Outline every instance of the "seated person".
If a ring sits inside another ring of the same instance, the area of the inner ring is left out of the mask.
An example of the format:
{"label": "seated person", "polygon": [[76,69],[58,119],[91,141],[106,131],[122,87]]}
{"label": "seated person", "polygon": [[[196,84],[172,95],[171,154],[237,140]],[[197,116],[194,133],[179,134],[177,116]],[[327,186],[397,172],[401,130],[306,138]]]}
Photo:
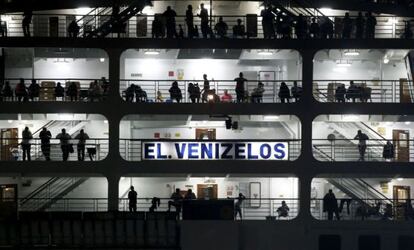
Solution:
{"label": "seated person", "polygon": [[176,100],[177,104],[178,102],[179,104],[182,99],[182,95],[181,90],[178,85],[178,82],[176,81],[175,80],[172,84],[171,88],[169,90],[171,100]]}
{"label": "seated person", "polygon": [[229,94],[227,89],[225,89],[224,92],[223,96],[221,98],[221,102],[226,103],[231,103],[233,100],[232,96]]}
{"label": "seated person", "polygon": [[200,103],[201,91],[199,87],[198,83],[192,84],[194,83],[189,83],[187,91],[188,91],[190,99],[192,103]]}
{"label": "seated person", "polygon": [[170,212],[171,208],[171,206],[174,206],[176,208],[176,212],[180,213],[181,211],[182,202],[183,198],[180,193],[180,189],[178,187],[175,192],[172,194],[170,198],[173,201],[168,201],[168,212]]}
{"label": "seated person", "polygon": [[372,103],[371,95],[372,89],[368,87],[361,87],[360,89],[361,93],[359,94],[361,94],[360,98],[361,102],[366,103],[369,99]]}
{"label": "seated person", "polygon": [[289,208],[284,200],[283,202],[282,200],[282,205],[277,209],[278,217],[278,218],[283,217],[288,217],[289,213]]}
{"label": "seated person", "polygon": [[160,102],[160,103],[164,102],[164,99],[162,95],[162,92],[158,90],[159,91],[157,91],[156,102]]}
{"label": "seated person", "polygon": [[55,87],[54,93],[55,97],[55,99],[59,98],[63,98],[61,99],[64,100],[64,95],[65,91],[63,87],[62,87],[60,82],[59,81]]}
{"label": "seated person", "polygon": [[16,86],[15,91],[15,95],[18,99],[19,103],[21,101],[27,101],[28,99],[28,94],[27,89],[24,82],[24,79],[20,79],[20,81]]}
{"label": "seated person", "polygon": [[217,34],[220,38],[225,38],[227,34],[228,26],[223,20],[223,17],[220,17],[218,23],[216,23],[215,28],[214,28]]}
{"label": "seated person", "polygon": [[280,86],[278,95],[281,100],[281,103],[289,103],[290,101],[291,96],[290,95],[290,91],[288,87],[285,82],[281,82],[281,86]]}
{"label": "seated person", "polygon": [[151,207],[149,208],[149,212],[155,212],[160,205],[161,201],[160,198],[156,197],[153,197],[151,201]]}
{"label": "seated person", "polygon": [[353,81],[351,81],[346,93],[346,98],[348,99],[352,99],[352,103],[353,101],[354,103],[356,98],[361,98],[361,88],[355,85]]}
{"label": "seated person", "polygon": [[395,152],[394,145],[389,141],[388,140],[385,146],[384,144],[383,151],[383,157],[386,161],[388,160],[392,161],[393,160],[395,156]]}
{"label": "seated person", "polygon": [[196,195],[192,192],[192,189],[188,189],[187,193],[185,195],[184,199],[187,200],[194,200],[196,199]]}
{"label": "seated person", "polygon": [[216,94],[216,90],[214,89],[210,89],[212,90],[208,90],[207,95],[207,99],[208,103],[219,103],[220,101],[220,97]]}
{"label": "seated person", "polygon": [[294,81],[291,90],[292,97],[295,99],[295,103],[296,102],[301,98],[303,91],[302,87],[297,86],[297,81]]}
{"label": "seated person", "polygon": [[138,84],[137,86],[136,84],[135,89],[136,102],[147,102],[147,95],[146,91],[144,91]]}
{"label": "seated person", "polygon": [[245,32],[245,28],[243,24],[242,26],[242,21],[241,19],[237,19],[237,25],[233,26],[233,37],[237,38],[238,37],[242,37],[242,38],[244,37],[246,33]]}
{"label": "seated person", "polygon": [[135,93],[135,84],[131,84],[124,92],[124,95],[127,102],[132,102],[134,101]]}
{"label": "seated person", "polygon": [[336,88],[335,93],[335,98],[336,102],[343,103],[345,102],[345,99],[346,89],[344,84],[341,84]]}
{"label": "seated person", "polygon": [[102,87],[100,85],[96,79],[95,81],[91,83],[89,88],[88,93],[90,101],[96,101],[94,100],[100,101],[101,97],[102,97],[103,91]]}
{"label": "seated person", "polygon": [[264,85],[262,82],[258,82],[258,86],[257,87],[253,89],[253,91],[251,95],[251,102],[254,103],[261,103],[263,98],[263,93],[265,92]]}

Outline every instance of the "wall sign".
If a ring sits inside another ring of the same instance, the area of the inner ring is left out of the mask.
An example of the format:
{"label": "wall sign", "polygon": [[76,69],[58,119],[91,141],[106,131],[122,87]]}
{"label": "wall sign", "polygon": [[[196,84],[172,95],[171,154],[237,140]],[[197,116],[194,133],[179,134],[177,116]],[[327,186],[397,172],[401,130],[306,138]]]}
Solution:
{"label": "wall sign", "polygon": [[276,160],[288,160],[288,142],[228,142],[230,141],[221,142],[217,141],[213,142],[199,142],[183,141],[177,142],[170,141],[166,142],[142,142],[142,159],[145,160]]}

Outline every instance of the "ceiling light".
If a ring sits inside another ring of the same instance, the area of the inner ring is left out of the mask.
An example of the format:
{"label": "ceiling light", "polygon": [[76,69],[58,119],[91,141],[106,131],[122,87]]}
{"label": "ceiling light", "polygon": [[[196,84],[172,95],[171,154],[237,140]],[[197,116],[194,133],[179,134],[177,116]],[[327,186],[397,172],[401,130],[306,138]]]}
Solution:
{"label": "ceiling light", "polygon": [[356,50],[346,50],[344,53],[345,56],[356,56],[360,55],[360,52]]}
{"label": "ceiling light", "polygon": [[410,125],[412,123],[410,121],[406,121],[405,124],[406,125]]}
{"label": "ceiling light", "polygon": [[344,115],[343,117],[343,121],[355,121],[359,120],[359,116],[357,115]]}
{"label": "ceiling light", "polygon": [[342,61],[340,60],[336,62],[336,65],[339,67],[349,67],[353,64],[351,62],[347,61]]}
{"label": "ceiling light", "polygon": [[105,62],[105,58],[100,58],[100,62],[103,62],[101,63]]}
{"label": "ceiling light", "polygon": [[108,124],[108,120],[104,120],[104,123],[107,124]]}
{"label": "ceiling light", "polygon": [[278,120],[280,117],[281,116],[275,115],[265,115],[264,118],[264,120]]}
{"label": "ceiling light", "polygon": [[12,123],[14,121],[12,120],[8,120],[8,123]]}
{"label": "ceiling light", "polygon": [[385,64],[388,64],[390,60],[388,59],[390,58],[385,57],[383,60],[384,65]]}
{"label": "ceiling light", "polygon": [[149,51],[145,51],[144,54],[147,55],[158,55],[161,53],[159,51],[151,50]]}
{"label": "ceiling light", "polygon": [[401,178],[398,178],[395,180],[399,181],[403,181],[405,179]]}
{"label": "ceiling light", "polygon": [[268,56],[269,55],[273,55],[273,52],[269,50],[260,50],[262,51],[258,51],[258,55],[264,55]]}

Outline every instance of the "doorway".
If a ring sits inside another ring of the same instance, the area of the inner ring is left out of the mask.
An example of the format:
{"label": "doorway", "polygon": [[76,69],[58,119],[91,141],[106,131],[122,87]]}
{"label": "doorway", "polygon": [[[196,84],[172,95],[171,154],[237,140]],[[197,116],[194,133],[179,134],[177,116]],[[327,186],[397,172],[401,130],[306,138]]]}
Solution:
{"label": "doorway", "polygon": [[15,184],[9,184],[7,185],[0,185],[0,218],[12,218],[12,217],[16,218],[17,216],[17,185]]}
{"label": "doorway", "polygon": [[196,129],[196,133],[195,138],[197,140],[216,140],[216,129],[198,129],[200,128]]}
{"label": "doorway", "polygon": [[218,197],[218,185],[216,184],[198,184],[197,187],[197,198],[200,199],[206,200],[217,199]]}
{"label": "doorway", "polygon": [[6,129],[1,129],[0,134],[0,148],[1,146],[0,155],[0,159],[3,161],[8,161],[15,160],[12,154],[12,149],[14,148],[18,148],[18,129],[16,128],[10,128]]}
{"label": "doorway", "polygon": [[405,130],[393,130],[393,139],[395,147],[395,158],[397,162],[409,162],[410,158],[409,149],[409,131]]}
{"label": "doorway", "polygon": [[408,198],[409,200],[411,196],[410,191],[410,186],[393,186],[393,197],[395,209],[395,216],[396,220],[404,220],[405,218],[405,204]]}

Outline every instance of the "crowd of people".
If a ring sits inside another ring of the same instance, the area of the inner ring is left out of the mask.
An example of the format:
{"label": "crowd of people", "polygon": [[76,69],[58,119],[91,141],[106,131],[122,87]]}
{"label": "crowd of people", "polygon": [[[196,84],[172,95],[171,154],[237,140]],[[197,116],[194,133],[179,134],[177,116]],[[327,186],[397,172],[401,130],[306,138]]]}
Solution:
{"label": "crowd of people", "polygon": [[[414,211],[411,199],[409,198],[404,200],[401,204],[395,204],[387,202],[380,201],[376,201],[375,204],[368,204],[372,201],[366,201],[359,200],[355,201],[357,205],[354,210],[354,215],[356,218],[360,217],[362,221],[371,217],[375,217],[384,220],[392,220],[396,217],[394,209],[397,209],[393,206],[399,206],[405,220],[414,220]],[[327,215],[327,220],[332,220],[336,217],[336,220],[341,220],[341,214],[344,210],[344,206],[346,203],[346,212],[347,216],[351,215],[351,211],[350,207],[352,202],[355,202],[350,198],[340,199],[340,204],[338,207],[338,200],[332,190],[333,189],[329,189],[328,193],[324,196],[323,201],[323,210]]]}
{"label": "crowd of people", "polygon": [[[67,161],[71,153],[74,153],[73,141],[76,141],[77,157],[79,161],[85,161],[85,153],[87,144],[86,141],[90,139],[89,135],[82,129],[80,130],[78,134],[74,137],[67,133],[66,129],[62,129],[61,133],[57,134],[55,138],[53,138],[51,132],[45,127],[43,127],[39,134],[38,138],[40,141],[40,145],[41,151],[46,161],[51,161],[51,139],[55,139],[59,140],[59,143],[62,154],[62,160]],[[26,128],[22,131],[22,136],[20,145],[22,150],[22,161],[31,161],[32,148],[34,137],[32,133],[28,127],[24,127]],[[96,148],[92,147],[87,149],[90,160],[93,161],[96,154]],[[18,157],[15,156],[15,159],[18,160]]]}
{"label": "crowd of people", "polygon": [[[171,208],[174,208],[178,219],[182,209],[184,199],[185,200],[196,200],[197,198],[195,194],[192,189],[188,189],[185,194],[177,187],[175,191],[170,197],[170,199],[167,203],[168,207],[167,212],[171,212]],[[234,199],[234,218],[236,221],[238,217],[241,221],[243,218],[242,211],[243,203],[246,199],[245,195],[241,193]],[[134,187],[135,186],[131,186],[128,195],[128,208],[130,212],[137,212],[138,195]],[[286,202],[282,200],[281,205],[277,209],[278,218],[285,218],[289,216],[289,208]],[[153,197],[151,201],[151,205],[149,208],[149,212],[155,212],[160,206],[162,200],[158,197]]]}
{"label": "crowd of people", "polygon": [[[109,89],[110,85],[106,78],[103,77],[99,80],[95,80],[91,82],[88,89],[81,89],[79,83],[74,81],[68,82],[66,87],[62,87],[62,83],[58,82],[56,84],[53,88],[53,92],[52,92],[54,100],[70,101],[87,100],[92,102],[95,101],[99,101],[105,98],[109,93]],[[10,101],[17,100],[18,102],[39,101],[41,96],[48,97],[49,91],[44,91],[42,94],[42,88],[36,79],[32,79],[30,85],[26,87],[25,79],[21,78],[14,88],[14,90],[9,81],[4,82],[0,81],[0,101]],[[44,87],[44,89],[48,89],[51,87]]]}
{"label": "crowd of people", "polygon": [[348,89],[346,89],[345,84],[339,84],[335,90],[335,101],[340,103],[344,103],[347,101],[351,101],[354,103],[358,100],[361,102],[365,103],[369,101],[373,102],[372,101],[372,96],[371,98],[372,89],[369,87],[364,86],[355,84],[354,81],[350,81],[350,85],[349,85]]}
{"label": "crowd of people", "polygon": [[[256,87],[249,93],[246,87],[248,80],[244,77],[242,72],[240,72],[238,77],[234,79],[235,83],[234,91],[236,96],[234,96],[229,93],[229,89],[224,89],[222,95],[220,96],[216,89],[212,88],[206,74],[203,75],[203,85],[200,87],[198,83],[189,82],[187,87],[188,99],[193,103],[262,103],[264,94],[266,90],[263,82],[259,81]],[[293,85],[290,89],[285,82],[281,82],[279,87],[278,96],[282,103],[289,103],[292,99],[296,102],[301,98],[303,91],[302,87],[297,85],[297,81],[293,81]],[[124,99],[128,102],[154,102],[148,98],[147,92],[138,85],[132,83],[123,93]],[[183,92],[177,81],[174,81],[169,89],[169,99],[164,97],[161,91],[157,91],[155,99],[155,102],[174,102],[179,103],[183,102],[184,97]]]}

